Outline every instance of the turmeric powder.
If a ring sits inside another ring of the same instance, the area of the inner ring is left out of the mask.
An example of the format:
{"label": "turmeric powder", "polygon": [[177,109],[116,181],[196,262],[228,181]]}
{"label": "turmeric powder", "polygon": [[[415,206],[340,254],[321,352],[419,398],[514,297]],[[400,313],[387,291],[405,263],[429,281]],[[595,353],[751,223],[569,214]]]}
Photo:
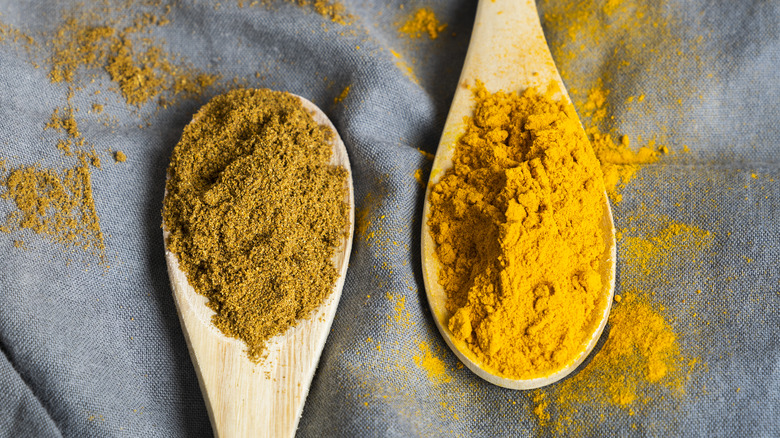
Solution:
{"label": "turmeric powder", "polygon": [[431,40],[437,39],[440,32],[444,31],[447,25],[440,23],[435,14],[430,8],[420,8],[411,16],[407,20],[399,29],[400,32],[413,39],[419,38],[427,33]]}
{"label": "turmeric powder", "polygon": [[430,198],[431,213],[428,221],[440,263],[439,282],[447,294],[446,309],[453,314],[447,323],[455,339],[462,340],[487,371],[513,379],[529,379],[547,376],[573,362],[580,356],[599,322],[605,305],[600,261],[606,249],[605,234],[600,225],[604,200],[604,187],[599,166],[571,105],[556,102],[530,88],[521,94],[498,92],[492,95],[480,83],[475,90],[476,109],[455,149],[452,166],[432,188]]}

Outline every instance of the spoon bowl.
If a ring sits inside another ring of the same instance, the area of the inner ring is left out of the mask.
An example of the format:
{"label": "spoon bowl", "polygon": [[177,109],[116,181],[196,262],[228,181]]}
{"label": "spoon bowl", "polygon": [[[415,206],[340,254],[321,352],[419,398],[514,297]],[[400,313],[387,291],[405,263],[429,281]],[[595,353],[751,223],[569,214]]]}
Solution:
{"label": "spoon bowl", "polygon": [[434,161],[424,201],[421,248],[422,252],[423,277],[427,298],[436,324],[445,341],[460,360],[478,376],[498,386],[513,389],[534,389],[554,383],[574,371],[585,359],[596,344],[606,324],[614,294],[616,250],[613,220],[606,192],[603,198],[601,225],[604,232],[606,249],[602,255],[599,271],[604,285],[599,303],[604,303],[599,323],[578,357],[564,367],[547,376],[530,379],[510,379],[490,370],[468,347],[464,342],[456,339],[447,326],[452,313],[446,309],[447,294],[439,282],[440,263],[435,253],[436,246],[427,222],[430,215],[429,199],[432,188],[452,165],[455,147],[466,126],[464,118],[473,115],[475,103],[471,88],[480,80],[489,92],[506,91],[521,91],[532,87],[542,91],[550,87],[555,91],[552,98],[571,104],[544,37],[535,3],[531,0],[480,0],[470,43],[463,68]]}
{"label": "spoon bowl", "polygon": [[[207,306],[208,299],[195,291],[180,268],[177,256],[166,248],[165,254],[168,272],[179,317],[193,364],[195,368],[214,432],[216,437],[290,437],[294,435],[315,370],[335,315],[343,286],[353,239],[354,205],[351,170],[345,146],[332,123],[316,105],[302,97],[296,95],[318,124],[329,127],[335,134],[329,139],[333,152],[330,164],[343,166],[347,171],[347,194],[345,200],[349,206],[349,229],[336,250],[332,260],[339,276],[332,292],[320,306],[306,319],[300,321],[284,333],[269,340],[266,346],[268,354],[260,363],[254,363],[247,356],[245,342],[226,336],[210,322],[214,311]],[[163,234],[167,246],[168,232],[164,227]]]}

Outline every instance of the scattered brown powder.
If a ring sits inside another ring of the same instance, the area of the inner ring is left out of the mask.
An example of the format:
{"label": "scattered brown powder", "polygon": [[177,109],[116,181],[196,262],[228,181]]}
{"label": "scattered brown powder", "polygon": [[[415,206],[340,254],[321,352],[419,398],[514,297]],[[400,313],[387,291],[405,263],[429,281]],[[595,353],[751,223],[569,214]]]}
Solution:
{"label": "scattered brown powder", "polygon": [[141,105],[162,92],[166,87],[166,79],[164,75],[170,73],[170,66],[164,56],[164,52],[158,47],[152,46],[143,51],[134,51],[132,42],[129,37],[125,37],[112,47],[113,53],[105,69],[110,75],[113,81],[117,82],[123,95],[130,105]]}
{"label": "scattered brown powder", "polygon": [[18,45],[21,44],[24,49],[29,53],[38,46],[37,42],[30,36],[10,25],[0,22],[0,44],[5,44],[10,43]]}
{"label": "scattered brown powder", "polygon": [[50,78],[53,83],[68,82],[74,82],[76,71],[80,68],[99,68],[106,60],[110,39],[114,37],[116,32],[111,26],[95,26],[83,23],[73,17],[65,20],[57,30],[55,36],[51,41],[53,48],[53,53],[50,60],[51,64]]}
{"label": "scattered brown powder", "polygon": [[53,83],[74,83],[80,70],[104,69],[119,87],[119,91],[130,105],[140,106],[157,97],[161,97],[159,104],[167,107],[177,95],[193,96],[199,95],[216,81],[217,76],[201,72],[182,62],[174,62],[175,56],[165,51],[159,41],[146,35],[150,28],[164,26],[170,23],[166,17],[148,13],[140,13],[130,18],[131,24],[123,26],[115,20],[106,19],[93,12],[80,12],[72,11],[57,30],[52,42],[52,49],[50,78]]}
{"label": "scattered brown powder", "polygon": [[11,168],[0,182],[0,199],[13,203],[16,209],[9,214],[0,230],[9,233],[15,230],[28,229],[38,234],[47,236],[58,243],[82,248],[103,259],[105,250],[104,241],[92,194],[92,185],[88,158],[83,154],[79,154],[79,165],[60,173],[36,165]]}
{"label": "scattered brown powder", "polygon": [[77,138],[81,137],[81,134],[74,116],[74,111],[72,106],[69,105],[63,108],[56,108],[52,114],[49,122],[45,125],[44,129],[51,129],[65,133],[72,138]]}
{"label": "scattered brown powder", "polygon": [[[103,260],[103,239],[92,193],[90,167],[101,168],[101,158],[95,149],[84,137],[76,116],[79,111],[77,95],[101,73],[108,75],[115,87],[110,89],[118,92],[130,106],[140,106],[156,99],[159,105],[165,107],[182,98],[195,97],[214,84],[218,76],[199,71],[176,55],[168,52],[163,41],[152,36],[151,30],[169,24],[170,6],[162,7],[158,2],[149,2],[142,7],[147,11],[127,15],[125,7],[108,4],[92,7],[81,5],[65,11],[53,31],[41,33],[37,41],[9,25],[0,23],[0,44],[14,43],[26,49],[31,56],[30,63],[37,68],[36,58],[48,61],[49,78],[52,83],[65,85],[66,93],[65,103],[54,110],[42,128],[62,134],[55,144],[67,160],[75,160],[76,164],[65,164],[65,169],[43,168],[39,165],[14,167],[2,181],[2,198],[10,202],[15,208],[0,226],[0,230],[7,233],[29,229],[62,243],[92,251]],[[83,113],[103,113],[103,104],[91,103],[91,110]],[[113,157],[118,163],[126,160],[125,153],[117,152]],[[97,89],[89,93],[94,96],[104,90]],[[159,13],[150,12],[149,8],[159,8]],[[3,165],[1,176],[6,173]]]}

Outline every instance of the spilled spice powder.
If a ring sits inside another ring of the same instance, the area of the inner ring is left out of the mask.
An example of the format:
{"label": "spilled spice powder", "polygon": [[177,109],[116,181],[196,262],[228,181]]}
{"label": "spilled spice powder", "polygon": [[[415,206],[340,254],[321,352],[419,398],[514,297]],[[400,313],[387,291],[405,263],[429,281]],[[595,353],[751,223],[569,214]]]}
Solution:
{"label": "spilled spice powder", "polygon": [[343,90],[340,94],[340,95],[335,98],[334,99],[334,103],[339,103],[343,101],[348,95],[350,91],[350,87],[348,84]]}
{"label": "spilled spice powder", "polygon": [[[54,84],[63,84],[66,91],[66,103],[54,109],[43,129],[63,134],[56,142],[56,146],[68,160],[77,162],[62,170],[32,166],[20,166],[3,173],[1,198],[10,201],[14,209],[0,227],[5,232],[29,230],[48,236],[56,242],[94,252],[104,262],[104,243],[93,195],[90,167],[101,168],[101,158],[83,135],[76,118],[79,109],[74,98],[99,71],[105,73],[128,104],[138,106],[159,97],[158,105],[167,106],[179,98],[199,95],[216,81],[217,76],[203,73],[164,49],[164,42],[150,35],[153,28],[167,25],[170,7],[161,8],[159,15],[150,11],[127,15],[125,6],[115,6],[108,3],[93,8],[81,4],[66,10],[52,31],[36,34],[37,41],[10,26],[0,23],[0,43],[14,43],[28,51],[31,65],[38,67],[35,58],[48,60],[48,78]],[[103,113],[103,104],[92,102],[90,110],[81,113]],[[119,163],[127,158],[121,151],[112,156]],[[157,1],[143,5],[154,8],[161,6]],[[98,95],[103,90],[97,89],[92,95]]]}
{"label": "spilled spice powder", "polygon": [[424,369],[427,373],[428,379],[433,383],[437,384],[450,382],[451,378],[447,372],[446,366],[442,360],[432,352],[430,347],[427,342],[419,342],[418,347],[421,354],[413,356],[414,363],[420,368]]}
{"label": "spilled spice powder", "polygon": [[131,25],[121,25],[89,11],[79,13],[73,10],[58,28],[52,42],[50,78],[53,83],[74,83],[80,70],[103,69],[118,86],[121,94],[130,105],[140,106],[157,97],[161,98],[159,102],[161,106],[168,106],[176,95],[191,96],[199,95],[216,81],[217,76],[204,73],[182,62],[174,62],[175,56],[164,50],[160,42],[151,37],[145,35],[150,28],[164,26],[170,23],[166,17],[148,13],[141,13],[129,18]]}
{"label": "spilled spice powder", "polygon": [[440,23],[432,10],[428,8],[420,8],[410,16],[404,24],[399,28],[399,32],[413,39],[419,38],[426,34],[433,40],[438,38],[439,33],[443,31],[448,24]]}
{"label": "spilled spice powder", "polygon": [[[681,353],[676,333],[654,305],[649,302],[647,293],[634,290],[624,294],[621,302],[614,305],[609,318],[608,337],[602,348],[596,352],[591,361],[576,374],[551,388],[536,391],[532,397],[533,411],[542,427],[549,427],[557,434],[569,434],[588,426],[578,423],[588,416],[577,415],[585,407],[600,408],[614,406],[624,409],[630,414],[638,411],[656,399],[666,396],[680,397],[684,392],[685,374],[692,361]],[[556,415],[552,416],[549,410],[551,404],[555,406]]]}
{"label": "spilled spice powder", "polygon": [[348,24],[353,21],[354,17],[347,13],[345,7],[341,2],[329,0],[294,0],[298,5],[312,8],[317,13],[322,16],[327,18],[336,23],[344,25]]}
{"label": "spilled spice powder", "polygon": [[609,91],[601,86],[601,80],[598,85],[589,91],[587,100],[583,106],[583,113],[594,125],[586,129],[594,151],[600,161],[605,187],[610,198],[615,204],[623,200],[620,192],[635,176],[641,167],[658,161],[660,151],[669,151],[663,146],[656,148],[655,142],[651,140],[647,146],[643,146],[634,151],[630,146],[630,138],[626,135],[621,136],[619,142],[615,142],[609,133],[602,133],[595,125],[602,121],[607,115],[606,104]]}
{"label": "spilled spice powder", "polygon": [[636,152],[631,149],[628,136],[622,136],[620,143],[615,143],[610,135],[601,133],[595,128],[588,128],[586,131],[590,137],[593,149],[601,164],[602,172],[604,176],[604,183],[608,194],[613,202],[621,202],[622,196],[618,190],[625,187],[637,173],[642,166],[658,162],[658,152],[650,147],[644,146],[639,148]]}
{"label": "spilled spice powder", "polygon": [[33,38],[10,25],[0,22],[0,43],[7,43],[11,42],[16,44],[20,43],[24,44],[24,48],[30,53],[31,49],[37,46],[37,44]]}
{"label": "spilled spice powder", "polygon": [[347,171],[343,168],[330,165],[331,149],[328,141],[334,133],[316,123],[297,97],[285,93],[262,90],[237,89],[215,98],[201,109],[186,128],[172,155],[163,212],[164,226],[169,232],[167,248],[177,256],[181,268],[196,291],[209,299],[208,306],[216,312],[211,321],[225,334],[245,341],[250,359],[257,361],[262,358],[267,340],[285,331],[299,320],[308,317],[331,293],[338,274],[331,260],[347,229],[349,206],[345,203]]}
{"label": "spilled spice powder", "polygon": [[9,169],[7,174],[0,182],[0,199],[11,201],[16,209],[8,215],[0,230],[7,233],[23,229],[28,229],[38,234],[46,235],[59,244],[78,247],[91,252],[103,261],[105,249],[104,240],[93,198],[89,161],[85,154],[79,154],[79,165],[59,174],[53,170],[35,166],[22,166]]}
{"label": "spilled spice powder", "polygon": [[[284,0],[285,2],[294,4],[302,8],[310,9],[319,15],[341,25],[346,25],[350,24],[354,21],[355,17],[348,13],[343,3],[335,0]],[[259,1],[253,1],[248,5],[253,6],[257,4],[262,4],[270,8],[277,0],[261,0]],[[238,6],[243,7],[245,2],[242,0],[238,0]]]}

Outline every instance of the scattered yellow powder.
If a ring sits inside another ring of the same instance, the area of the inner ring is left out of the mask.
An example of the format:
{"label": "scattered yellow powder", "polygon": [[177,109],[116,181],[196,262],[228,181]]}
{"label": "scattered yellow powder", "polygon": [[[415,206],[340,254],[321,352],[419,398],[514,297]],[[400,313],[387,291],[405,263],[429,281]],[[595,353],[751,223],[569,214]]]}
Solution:
{"label": "scattered yellow powder", "polygon": [[[624,187],[635,175],[642,165],[650,164],[658,161],[658,152],[669,153],[668,147],[664,146],[654,149],[654,142],[650,142],[648,146],[640,147],[635,153],[630,147],[629,137],[625,135],[620,138],[620,142],[616,143],[610,134],[603,134],[597,127],[593,126],[586,130],[590,138],[593,149],[600,161],[606,189],[613,202],[620,202],[622,197],[617,190]],[[597,123],[603,120],[607,113],[605,105],[609,90],[604,89],[599,80],[599,85],[589,90],[587,100],[583,106],[585,116],[593,123]]]}
{"label": "scattered yellow powder", "polygon": [[432,161],[435,159],[435,155],[433,154],[420,149],[417,149],[420,154],[424,156],[427,160]]}
{"label": "scattered yellow powder", "polygon": [[621,5],[622,1],[620,0],[606,0],[602,8],[603,12],[608,15],[612,15],[618,8]]}
{"label": "scattered yellow powder", "polygon": [[399,28],[399,32],[404,34],[411,38],[419,38],[426,33],[432,39],[436,39],[440,33],[447,27],[447,24],[440,23],[431,9],[427,8],[420,8],[408,18],[406,22]]}
{"label": "scattered yellow powder", "polygon": [[348,95],[350,90],[350,86],[349,85],[344,88],[340,94],[340,95],[335,98],[334,99],[334,103],[339,103],[343,101]]}
{"label": "scattered yellow powder", "polygon": [[[696,360],[687,360],[680,351],[676,333],[655,307],[648,300],[645,292],[633,291],[624,294],[624,299],[613,306],[609,320],[608,330],[609,336],[587,365],[571,377],[552,387],[540,390],[532,395],[533,411],[542,427],[550,427],[555,435],[568,435],[572,432],[587,427],[582,418],[590,418],[583,411],[587,408],[602,409],[607,406],[615,406],[622,409],[629,415],[634,415],[638,410],[654,401],[668,396],[679,397],[684,393],[685,376],[690,367],[695,365]],[[556,406],[556,418],[553,424],[548,408],[551,403]]]}
{"label": "scattered yellow powder", "polygon": [[92,112],[98,114],[103,112],[104,107],[102,104],[94,103],[93,102],[92,108]]}
{"label": "scattered yellow powder", "polygon": [[700,252],[712,244],[714,236],[709,232],[694,226],[673,221],[659,216],[655,222],[658,229],[646,229],[642,236],[625,236],[621,244],[621,259],[625,261],[623,265],[624,274],[624,282],[631,279],[641,279],[651,277],[656,281],[665,280],[664,276],[660,275],[661,271],[679,263],[678,260],[684,260],[688,263],[701,263]]}
{"label": "scattered yellow powder", "polygon": [[424,180],[424,174],[423,169],[417,169],[415,170],[414,175],[415,180],[417,181],[420,186],[424,187],[426,186],[426,182]]}
{"label": "scattered yellow powder", "polygon": [[414,72],[410,64],[405,61],[401,54],[400,54],[394,50],[390,49],[391,53],[395,59],[394,64],[395,62],[396,67],[404,73],[406,77],[413,81],[415,83],[420,83]]}
{"label": "scattered yellow powder", "polygon": [[540,426],[545,426],[550,420],[550,413],[548,412],[549,402],[547,398],[547,393],[542,390],[535,390],[532,394],[532,400],[534,404],[533,410],[535,415],[539,422]]}
{"label": "scattered yellow powder", "polygon": [[406,297],[401,294],[392,295],[394,294],[387,294],[387,299],[394,302],[394,309],[393,320],[398,323],[405,327],[412,325],[410,313],[406,310],[405,306],[406,302]]}
{"label": "scattered yellow powder", "polygon": [[372,224],[373,220],[372,221],[371,211],[375,208],[377,201],[375,197],[372,193],[367,193],[360,204],[362,206],[356,210],[355,225],[355,230],[358,236],[366,241],[370,238],[369,231],[368,231]]}
{"label": "scattered yellow powder", "polygon": [[450,382],[451,378],[447,372],[444,362],[432,352],[427,342],[422,342],[418,344],[420,350],[420,354],[413,357],[415,364],[426,371],[428,377],[431,382],[437,384]]}
{"label": "scattered yellow powder", "polygon": [[624,407],[637,400],[646,402],[649,385],[659,383],[676,392],[683,392],[683,375],[677,372],[684,362],[677,340],[677,336],[669,324],[645,298],[646,294],[640,294],[635,291],[625,293],[623,301],[613,307],[609,320],[610,326],[608,339],[587,368],[573,378],[564,383],[559,394],[559,402],[564,402],[569,400],[583,402],[580,398],[584,392],[575,386],[582,385],[593,377],[599,382],[599,386],[612,404]]}
{"label": "scattered yellow powder", "polygon": [[116,151],[115,154],[115,161],[118,162],[125,162],[127,158],[125,153],[121,151]]}
{"label": "scattered yellow powder", "polygon": [[606,115],[606,109],[605,104],[608,91],[601,87],[594,87],[589,91],[587,100],[584,106],[584,115],[592,120],[593,123],[598,122],[604,119]]}
{"label": "scattered yellow powder", "polygon": [[[341,2],[332,0],[283,0],[287,2],[295,4],[300,7],[309,9],[321,16],[328,19],[333,22],[343,25],[347,25],[353,22],[355,17],[348,13],[345,7]],[[261,0],[267,6],[272,6],[273,0]],[[239,0],[239,7],[243,7],[243,0]],[[250,4],[250,6],[259,3],[255,1]]]}
{"label": "scattered yellow powder", "polygon": [[622,195],[618,193],[618,189],[624,187],[635,175],[642,165],[650,164],[658,161],[658,153],[650,147],[640,147],[635,153],[629,146],[629,139],[624,135],[619,143],[615,143],[610,134],[602,134],[595,128],[590,128],[586,131],[590,137],[593,149],[600,162],[606,189],[613,202],[618,202],[622,201]]}

